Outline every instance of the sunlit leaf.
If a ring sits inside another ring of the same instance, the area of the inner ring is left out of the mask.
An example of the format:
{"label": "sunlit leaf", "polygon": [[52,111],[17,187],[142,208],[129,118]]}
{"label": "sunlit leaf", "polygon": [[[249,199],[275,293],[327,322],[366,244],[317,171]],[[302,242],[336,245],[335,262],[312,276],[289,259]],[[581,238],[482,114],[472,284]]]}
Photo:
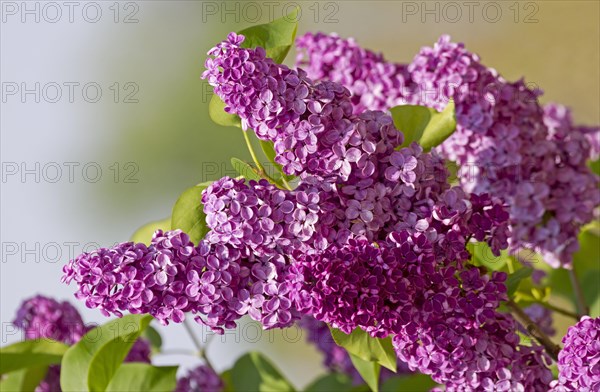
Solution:
{"label": "sunlit leaf", "polygon": [[80,341],[66,351],[61,362],[61,372],[60,383],[62,391],[87,391],[100,392],[106,389],[136,340],[148,325],[153,318],[148,315],[128,315],[121,318],[110,321],[90,331],[83,336]]}
{"label": "sunlit leaf", "polygon": [[454,104],[451,100],[442,112],[438,112],[434,109],[422,106],[412,105],[404,105],[396,106],[390,109],[391,114],[396,128],[404,134],[404,141],[401,147],[405,147],[416,141],[427,151],[434,147],[438,146],[454,132],[456,128],[456,124],[454,108]]}

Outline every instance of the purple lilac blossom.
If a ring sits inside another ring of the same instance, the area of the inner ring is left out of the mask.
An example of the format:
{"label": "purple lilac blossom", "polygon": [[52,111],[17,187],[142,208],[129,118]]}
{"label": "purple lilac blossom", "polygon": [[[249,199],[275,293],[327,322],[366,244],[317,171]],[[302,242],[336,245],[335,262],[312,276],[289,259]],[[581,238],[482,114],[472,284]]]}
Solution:
{"label": "purple lilac blossom", "polygon": [[[447,174],[442,158],[424,153],[416,144],[398,151],[394,150],[402,143],[403,135],[394,128],[391,117],[381,112],[364,112],[358,116],[351,113],[350,94],[340,84],[332,82],[317,84],[306,78],[302,70],[292,70],[265,57],[264,50],[240,48],[244,38],[233,33],[228,38],[210,51],[206,64],[207,70],[203,75],[214,88],[215,93],[226,103],[229,112],[239,115],[256,133],[259,138],[274,141],[280,163],[289,174],[300,174],[305,183],[313,184],[323,179],[338,184],[334,189],[340,196],[330,198],[342,208],[346,221],[334,235],[347,235],[349,230],[352,235],[364,236],[369,239],[382,238],[397,225],[410,224],[414,230],[428,230],[426,218],[442,193],[448,189]],[[447,201],[463,206],[464,193],[450,191],[445,194]],[[276,110],[265,110],[254,96],[277,100]],[[448,206],[441,207],[450,215],[440,219],[447,226],[459,213]],[[294,144],[298,139],[310,144],[304,152],[298,152]],[[299,105],[297,100],[298,80],[301,80],[302,92]],[[506,239],[498,239],[499,244],[493,244],[496,252]],[[231,238],[235,241],[242,231],[238,230]],[[291,163],[289,171],[281,158]],[[334,208],[336,216],[342,210]],[[480,226],[480,234],[486,231]]]}
{"label": "purple lilac blossom", "polygon": [[406,65],[386,62],[382,55],[364,49],[358,45],[354,39],[341,39],[337,34],[308,33],[296,39],[296,47],[298,51],[296,65],[305,69],[309,78],[316,80],[329,80],[345,86],[352,94],[351,100],[354,106],[355,113],[360,113],[375,107],[380,108],[375,110],[384,110],[400,104],[409,93],[412,86],[412,81]]}
{"label": "purple lilac blossom", "polygon": [[558,353],[558,368],[559,372],[558,379],[552,382],[552,392],[592,392],[600,390],[600,318],[591,318],[585,315],[578,323],[568,329],[567,333],[562,341],[564,348]]}
{"label": "purple lilac blossom", "polygon": [[[512,321],[495,312],[506,291],[503,274],[482,275],[480,271],[466,266],[469,255],[464,246],[470,238],[488,242],[495,254],[508,246],[508,213],[501,201],[486,194],[467,194],[459,187],[450,187],[443,161],[436,153],[424,153],[417,144],[396,151],[404,137],[394,128],[390,117],[382,112],[353,113],[350,93],[335,82],[315,84],[300,70],[296,72],[265,58],[264,49],[241,49],[243,37],[233,34],[211,51],[204,75],[231,112],[240,116],[245,128],[253,128],[259,138],[275,142],[278,161],[288,173],[300,174],[300,183],[294,191],[282,191],[264,181],[247,183],[225,177],[205,189],[202,200],[210,233],[195,247],[181,231],[157,232],[150,246],[129,243],[79,256],[65,267],[64,281],[79,283],[77,296],[89,306],[119,315],[121,311],[151,313],[165,323],[182,320],[184,311],[198,314],[196,320],[206,324],[218,332],[235,326],[235,321],[246,313],[268,328],[288,326],[305,313],[348,332],[359,326],[375,337],[393,335],[399,357],[412,368],[432,375],[449,387],[465,382],[488,388],[529,387],[538,391],[548,378],[541,353],[519,348],[512,335],[498,333],[498,326],[513,327]],[[448,344],[423,348],[412,338],[417,333],[434,340],[441,328],[458,329],[457,335],[448,335],[450,344],[460,345],[456,336],[470,336],[456,353],[448,353]],[[430,354],[437,358],[458,354],[465,367],[445,374],[430,364]],[[473,341],[490,341],[485,358],[503,355],[493,367],[480,362]],[[523,371],[501,367],[512,360],[523,364]]]}
{"label": "purple lilac blossom", "polygon": [[[500,77],[496,71],[481,64],[478,56],[466,51],[463,45],[450,42],[449,37],[443,35],[433,48],[423,48],[409,65],[394,64],[371,52],[361,48],[352,39],[344,40],[335,35],[313,34],[309,33],[297,39],[298,55],[297,64],[306,67],[307,78],[337,81],[354,93],[361,94],[366,84],[375,95],[353,99],[356,114],[366,110],[387,110],[393,106],[404,104],[420,104],[442,110],[451,97],[456,105],[457,131],[438,148],[444,157],[458,162],[468,174],[461,175],[461,183],[469,191],[488,192],[499,196],[511,206],[512,248],[531,248],[541,253],[552,267],[570,266],[573,253],[578,250],[577,236],[581,226],[593,219],[593,210],[600,202],[600,196],[597,191],[598,179],[585,164],[587,158],[597,159],[600,143],[598,127],[573,126],[567,109],[556,105],[549,105],[543,109],[536,99],[542,92],[529,89],[522,80],[512,84]],[[345,63],[345,67],[337,67],[338,62]]]}
{"label": "purple lilac blossom", "polygon": [[18,310],[13,324],[25,333],[25,339],[32,340],[43,338],[51,339],[62,342],[66,344],[72,344],[78,341],[87,331],[86,327],[77,309],[66,301],[60,302],[53,299],[40,295],[22,301],[22,303]]}
{"label": "purple lilac blossom", "polygon": [[221,392],[224,388],[224,384],[220,377],[209,367],[205,365],[201,365],[191,370],[184,376],[178,379],[175,392]]}
{"label": "purple lilac blossom", "polygon": [[343,248],[331,248],[319,255],[308,255],[300,263],[300,270],[303,274],[303,288],[311,299],[307,313],[312,313],[315,318],[347,333],[359,327],[377,338],[391,335],[400,360],[406,362],[410,369],[431,375],[434,381],[445,384],[448,390],[463,390],[465,383],[470,389],[497,390],[545,391],[553,376],[547,368],[550,360],[539,347],[529,348],[520,345],[514,320],[508,316],[497,312],[500,301],[506,300],[505,274],[496,272],[490,277],[476,268],[464,266],[456,262],[445,265],[436,261],[433,246],[423,233],[411,234],[405,231],[390,234],[388,240],[374,245],[364,241],[352,240]]}
{"label": "purple lilac blossom", "polygon": [[320,176],[330,180],[347,180],[352,172],[357,178],[367,178],[372,175],[380,158],[387,156],[402,142],[402,134],[396,131],[391,118],[381,112],[366,112],[358,116],[354,115],[350,92],[340,84],[331,82],[313,83],[302,70],[293,70],[266,57],[263,48],[249,49],[240,47],[245,37],[231,33],[227,39],[211,50],[205,64],[207,69],[202,75],[214,89],[215,93],[225,102],[227,112],[240,116],[243,129],[252,128],[259,139],[274,141],[277,161],[287,174]]}

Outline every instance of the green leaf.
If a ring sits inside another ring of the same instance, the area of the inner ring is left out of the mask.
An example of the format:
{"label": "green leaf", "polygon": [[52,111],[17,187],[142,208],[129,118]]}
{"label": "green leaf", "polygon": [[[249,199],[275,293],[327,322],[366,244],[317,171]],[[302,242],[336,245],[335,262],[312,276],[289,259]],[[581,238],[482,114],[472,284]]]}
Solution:
{"label": "green leaf", "polygon": [[600,176],[600,159],[598,159],[594,161],[589,161],[588,164],[592,172],[599,176]]}
{"label": "green leaf", "polygon": [[241,47],[250,48],[261,47],[265,49],[267,57],[271,58],[277,63],[282,63],[294,43],[298,25],[298,8],[296,8],[291,13],[281,18],[274,20],[270,23],[253,26],[240,31],[239,34],[246,36]]}
{"label": "green leaf", "polygon": [[159,367],[144,363],[125,363],[119,367],[105,390],[108,392],[158,392],[173,391],[177,383],[176,375],[178,367],[176,366]]}
{"label": "green leaf", "polygon": [[506,281],[507,293],[509,298],[512,297],[517,290],[522,280],[526,279],[532,274],[533,270],[532,268],[525,267],[520,269],[509,275]]}
{"label": "green leaf", "polygon": [[226,126],[241,127],[241,120],[238,115],[227,113],[225,110],[226,104],[215,94],[213,94],[209,103],[209,116],[215,123],[219,125]]}
{"label": "green leaf", "polygon": [[330,327],[331,333],[334,340],[338,345],[344,348],[350,353],[366,361],[376,362],[385,367],[395,372],[397,364],[397,357],[392,345],[391,337],[383,339],[373,338],[360,328],[356,328],[350,335],[348,335],[337,329]]}
{"label": "green leaf", "polygon": [[467,244],[467,248],[472,255],[472,259],[476,265],[482,265],[491,270],[498,271],[502,269],[507,263],[509,259],[508,251],[502,251],[500,256],[495,256],[492,251],[488,244],[484,242],[478,242],[474,243],[470,242]]}
{"label": "green leaf", "polygon": [[44,366],[54,364],[59,364],[64,354],[70,348],[62,343],[48,339],[37,339],[35,340],[29,340],[13,344],[6,347],[0,348],[0,375],[17,370],[37,366]]}
{"label": "green leaf", "polygon": [[190,188],[183,192],[173,207],[171,224],[172,230],[180,229],[189,235],[190,239],[194,244],[198,244],[205,236],[209,229],[206,223],[206,215],[204,214],[202,200],[202,193],[212,182],[205,182]]}
{"label": "green leaf", "polygon": [[234,157],[235,158],[231,158],[231,163],[234,169],[243,177],[248,180],[252,180],[259,181],[262,179],[261,175],[249,164],[239,159]]}
{"label": "green leaf", "polygon": [[70,348],[64,355],[61,365],[61,374],[60,383],[63,391],[88,391],[99,392],[104,391],[119,368],[136,340],[152,320],[152,316],[146,315],[128,315],[121,318],[110,321],[86,333],[79,342]]}
{"label": "green leaf", "polygon": [[338,373],[331,373],[316,379],[306,387],[305,386],[304,392],[324,392],[337,391],[341,392],[350,391],[354,388],[353,384],[353,380],[346,374]]}
{"label": "green leaf", "polygon": [[47,374],[48,366],[44,365],[45,366],[36,366],[18,370],[5,374],[0,381],[0,391],[7,392],[12,391],[29,392],[33,392]]}
{"label": "green leaf", "polygon": [[155,231],[160,229],[164,231],[167,231],[171,229],[171,217],[160,220],[148,223],[136,230],[132,236],[130,240],[137,243],[143,243],[149,245],[151,241],[153,235]]}
{"label": "green leaf", "polygon": [[430,376],[416,373],[411,375],[401,376],[396,376],[388,379],[382,383],[381,392],[396,392],[400,391],[423,392],[429,391],[438,384],[433,381]]}
{"label": "green leaf", "polygon": [[223,383],[223,388],[221,392],[233,392],[235,391],[233,385],[232,375],[232,371],[233,370],[229,369],[220,374],[220,377]]}
{"label": "green leaf", "polygon": [[149,342],[151,347],[152,351],[156,353],[161,351],[162,345],[162,337],[156,329],[149,325],[144,331],[141,336]]}
{"label": "green leaf", "polygon": [[439,145],[453,133],[456,128],[456,124],[454,107],[454,103],[451,101],[442,112],[438,112],[434,109],[422,106],[412,105],[403,105],[394,107],[390,109],[391,114],[396,128],[404,134],[405,140],[401,147],[405,147],[409,145],[413,142],[418,142],[426,152],[434,147]]}
{"label": "green leaf", "polygon": [[350,354],[350,358],[355,368],[373,392],[379,392],[378,384],[381,367],[380,363],[365,360],[355,355]]}
{"label": "green leaf", "polygon": [[[600,221],[595,221],[585,226],[578,236],[580,248],[573,256],[573,262],[576,272],[581,284],[586,302],[590,307],[590,316],[595,317],[600,316],[600,286],[598,283],[600,279]],[[576,307],[576,303],[572,288],[568,271],[562,268],[558,269],[553,269],[547,266],[548,276],[548,285],[552,288],[553,292],[569,300],[573,305],[574,310]]]}
{"label": "green leaf", "polygon": [[239,358],[234,365],[231,371],[231,378],[233,385],[235,391],[281,392],[295,391],[291,384],[270,361],[258,352],[250,352]]}

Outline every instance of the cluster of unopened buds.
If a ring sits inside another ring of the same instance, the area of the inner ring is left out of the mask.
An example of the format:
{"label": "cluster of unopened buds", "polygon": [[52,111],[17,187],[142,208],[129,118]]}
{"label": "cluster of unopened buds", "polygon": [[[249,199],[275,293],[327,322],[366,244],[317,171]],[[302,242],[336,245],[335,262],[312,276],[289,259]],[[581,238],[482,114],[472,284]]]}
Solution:
{"label": "cluster of unopened buds", "polygon": [[[242,48],[243,36],[234,33],[210,51],[203,76],[225,104],[227,113],[238,115],[245,130],[274,145],[275,158],[286,174],[298,176],[293,190],[284,190],[266,181],[223,178],[206,187],[201,200],[209,232],[198,244],[179,230],[155,233],[150,244],[126,243],[80,255],[64,267],[64,281],[78,284],[76,297],[105,314],[149,313],[165,324],[182,322],[188,313],[217,332],[236,327],[236,321],[246,314],[267,328],[284,328],[305,317],[349,333],[358,327],[376,338],[391,337],[403,369],[427,374],[450,391],[547,391],[553,378],[548,366],[551,361],[541,346],[520,344],[516,320],[497,309],[507,299],[506,274],[472,266],[466,246],[469,241],[486,242],[497,256],[502,249],[534,246],[554,265],[568,265],[577,245],[576,236],[580,226],[592,219],[593,208],[599,204],[598,180],[584,164],[591,153],[591,129],[573,126],[567,112],[559,106],[542,107],[522,82],[510,83],[479,63],[478,58],[444,37],[431,49],[423,49],[410,66],[396,65],[337,36],[307,35],[298,40],[300,69],[274,63],[262,48]],[[401,149],[404,137],[385,110],[404,102],[444,109],[444,96],[421,94],[427,87],[450,93],[456,105],[457,131],[438,151],[424,152],[416,142]],[[573,367],[566,363],[582,350],[563,350],[560,384],[553,387],[557,391],[599,387],[600,371],[596,321],[583,320],[585,331],[564,344],[581,345],[586,338],[597,340],[587,350],[597,365]],[[444,158],[494,168],[462,186],[451,186]],[[332,367],[347,369],[347,357],[335,354],[327,360]],[[485,93],[480,89],[489,84],[498,87]],[[522,172],[517,176],[507,168],[515,166]],[[518,94],[532,99],[515,99]]]}

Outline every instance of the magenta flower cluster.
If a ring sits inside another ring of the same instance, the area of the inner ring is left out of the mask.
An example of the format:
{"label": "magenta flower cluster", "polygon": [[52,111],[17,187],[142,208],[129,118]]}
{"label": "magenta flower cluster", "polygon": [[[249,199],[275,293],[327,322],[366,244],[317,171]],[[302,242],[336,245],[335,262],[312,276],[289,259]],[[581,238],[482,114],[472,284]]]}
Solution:
{"label": "magenta flower cluster", "polygon": [[558,365],[559,373],[558,380],[552,381],[552,392],[591,392],[600,390],[600,317],[596,318],[591,318],[585,315],[577,324],[569,328],[567,333],[562,341],[564,348],[558,353]]}
{"label": "magenta flower cluster", "polygon": [[359,327],[374,337],[392,336],[399,358],[411,369],[430,375],[449,390],[546,390],[552,377],[541,348],[520,345],[514,320],[498,311],[499,302],[506,299],[505,275],[499,272],[490,276],[469,264],[466,243],[472,239],[487,242],[495,254],[508,247],[510,215],[503,202],[487,193],[467,193],[460,187],[451,187],[443,159],[435,153],[426,153],[416,144],[400,149],[403,139],[389,115],[379,111],[356,111],[354,95],[336,81],[313,82],[305,72],[274,63],[261,48],[241,48],[244,37],[234,33],[210,51],[204,75],[226,105],[226,111],[239,116],[245,129],[253,129],[259,138],[275,143],[276,158],[286,173],[300,176],[295,190],[282,190],[265,181],[247,181],[225,177],[213,183],[203,193],[202,202],[209,232],[197,245],[190,242],[188,235],[178,230],[155,233],[150,245],[126,243],[78,256],[64,268],[64,281],[78,283],[77,297],[106,314],[149,313],[164,323],[183,321],[186,313],[194,313],[197,321],[222,334],[224,328],[233,328],[244,314],[262,323],[265,328],[288,327],[305,314],[347,332]]}
{"label": "magenta flower cluster", "polygon": [[87,332],[87,328],[84,323],[78,311],[72,305],[65,301],[59,302],[53,299],[40,295],[24,300],[18,310],[15,318],[13,324],[23,331],[27,340],[34,340],[43,338],[55,340],[67,344],[73,344],[78,341]]}
{"label": "magenta flower cluster", "polygon": [[573,253],[578,250],[577,236],[581,227],[593,218],[593,210],[600,202],[598,179],[585,164],[588,158],[597,159],[600,148],[600,131],[598,127],[574,126],[567,108],[556,105],[541,106],[537,99],[542,92],[528,88],[523,80],[513,83],[504,80],[496,71],[481,64],[479,57],[465,50],[462,44],[451,43],[448,36],[442,36],[433,48],[423,48],[409,65],[387,62],[383,57],[360,47],[351,39],[346,40],[334,35],[309,33],[297,39],[298,54],[297,65],[306,67],[307,76],[317,80],[330,80],[338,82],[350,90],[355,113],[365,110],[386,110],[396,105],[419,104],[442,110],[452,98],[456,106],[457,131],[438,148],[441,154],[462,166],[461,181],[466,190],[477,192],[488,192],[499,196],[511,206],[512,248],[527,247],[540,252],[549,264],[555,267],[570,265]]}
{"label": "magenta flower cluster", "polygon": [[[66,301],[60,302],[48,297],[38,295],[23,301],[12,324],[23,331],[25,340],[50,339],[69,345],[77,343],[89,330],[93,329],[92,325],[86,326],[76,308]],[[60,392],[60,365],[51,365],[45,377],[36,388],[35,392]],[[139,339],[134,343],[124,362],[141,362],[150,363],[150,357],[151,351],[149,342],[144,339]]]}

